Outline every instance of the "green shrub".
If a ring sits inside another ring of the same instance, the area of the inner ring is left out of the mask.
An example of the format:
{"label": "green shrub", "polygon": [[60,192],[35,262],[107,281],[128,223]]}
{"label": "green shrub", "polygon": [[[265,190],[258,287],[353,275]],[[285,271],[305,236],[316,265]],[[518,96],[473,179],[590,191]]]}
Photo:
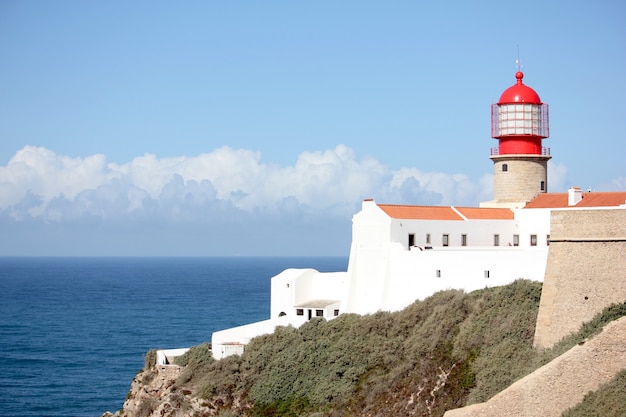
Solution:
{"label": "green shrub", "polygon": [[174,364],[181,366],[185,366],[196,367],[213,361],[211,346],[209,343],[204,343],[197,346],[190,348],[187,352],[180,356],[174,358]]}
{"label": "green shrub", "polygon": [[309,402],[306,398],[290,398],[285,400],[278,400],[271,404],[257,403],[250,411],[251,417],[298,417],[310,411],[312,408]]}
{"label": "green shrub", "polygon": [[214,361],[209,343],[204,343],[191,348],[184,354],[174,359],[175,364],[186,367],[176,381],[176,386],[181,387],[188,385],[194,386],[193,381],[200,379]]}

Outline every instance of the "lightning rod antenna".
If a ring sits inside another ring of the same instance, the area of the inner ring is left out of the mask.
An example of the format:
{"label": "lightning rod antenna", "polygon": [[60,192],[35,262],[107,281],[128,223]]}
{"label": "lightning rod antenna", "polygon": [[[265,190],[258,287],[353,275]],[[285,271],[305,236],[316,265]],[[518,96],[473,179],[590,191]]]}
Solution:
{"label": "lightning rod antenna", "polygon": [[521,70],[522,65],[521,67],[520,53],[519,44],[517,44],[517,58],[516,63],[518,73]]}

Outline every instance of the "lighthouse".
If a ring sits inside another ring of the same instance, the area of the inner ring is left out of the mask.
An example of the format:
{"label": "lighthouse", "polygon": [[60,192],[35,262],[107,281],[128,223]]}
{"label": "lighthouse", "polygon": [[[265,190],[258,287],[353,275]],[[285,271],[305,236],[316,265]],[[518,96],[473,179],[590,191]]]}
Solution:
{"label": "lighthouse", "polygon": [[547,174],[547,162],[551,158],[549,148],[543,146],[542,141],[549,136],[548,104],[542,103],[538,94],[531,88],[523,83],[524,74],[519,69],[515,75],[517,83],[503,91],[498,102],[491,106],[491,136],[498,141],[498,146],[491,148],[490,157],[494,165],[494,201],[481,203],[481,207],[499,207],[520,208],[541,193],[546,193],[548,189]]}

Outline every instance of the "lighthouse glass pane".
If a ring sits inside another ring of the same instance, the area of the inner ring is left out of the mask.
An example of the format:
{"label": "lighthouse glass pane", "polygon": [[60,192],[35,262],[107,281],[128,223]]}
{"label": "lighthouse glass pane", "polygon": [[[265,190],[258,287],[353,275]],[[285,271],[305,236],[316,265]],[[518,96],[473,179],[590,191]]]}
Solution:
{"label": "lighthouse glass pane", "polygon": [[497,119],[494,123],[494,133],[497,135],[533,135],[546,136],[542,130],[543,125],[542,120],[542,116],[548,112],[543,112],[542,105],[530,104],[510,104],[506,105],[500,105],[497,112]]}
{"label": "lighthouse glass pane", "polygon": [[495,103],[492,107],[492,136],[497,137],[505,135],[533,135],[545,137],[549,137],[548,126],[548,109],[546,104],[539,104],[517,103],[515,104],[505,104],[499,105]]}

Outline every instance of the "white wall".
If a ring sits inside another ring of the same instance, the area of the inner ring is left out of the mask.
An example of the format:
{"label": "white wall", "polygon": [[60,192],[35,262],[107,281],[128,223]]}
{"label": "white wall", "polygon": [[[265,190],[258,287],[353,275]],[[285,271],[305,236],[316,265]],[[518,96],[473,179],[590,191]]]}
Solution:
{"label": "white wall", "polygon": [[352,239],[347,281],[340,308],[340,312],[349,312],[358,307],[353,302],[379,304],[384,290],[384,283],[388,262],[387,256],[391,233],[391,220],[388,215],[381,210],[373,200],[365,200],[362,205],[362,210],[353,216]]}
{"label": "white wall", "polygon": [[285,317],[275,318],[232,328],[227,329],[213,333],[212,338],[212,351],[214,359],[220,359],[228,355],[230,350],[228,346],[239,344],[244,345],[248,344],[251,339],[260,335],[273,333],[277,326],[281,326],[294,325],[298,327],[305,322],[304,317],[298,322],[296,317]]}
{"label": "white wall", "polygon": [[278,318],[280,313],[284,312],[288,315],[292,314],[293,306],[295,305],[296,293],[296,283],[301,276],[306,275],[317,274],[318,272],[313,269],[288,269],[271,278],[271,295],[270,318]]}
{"label": "white wall", "polygon": [[550,234],[550,215],[551,209],[543,208],[538,208],[536,209],[520,209],[514,210],[515,217],[519,224],[520,246],[525,247],[530,247],[530,236],[533,234],[537,235],[537,246],[547,246],[547,241],[546,236]]}
{"label": "white wall", "polygon": [[[423,299],[438,291],[448,289],[460,289],[468,292],[484,288],[505,285],[522,278],[538,281],[543,281],[548,252],[547,247],[528,248],[510,247],[455,248],[438,248],[426,251],[402,251],[395,247],[390,249],[390,264],[389,275],[386,281],[386,292],[380,309],[391,311],[400,310],[418,299]],[[372,310],[372,306],[361,306],[362,309]]]}
{"label": "white wall", "polygon": [[272,278],[271,283],[271,299],[270,318],[278,318],[282,312],[290,317],[294,315],[296,306],[308,303],[317,300],[324,300],[329,301],[334,300],[339,301],[345,295],[345,287],[347,280],[347,272],[343,272],[321,273],[313,269],[289,269]]}
{"label": "white wall", "polygon": [[162,366],[169,365],[167,358],[172,358],[184,355],[190,348],[180,348],[176,349],[158,350],[157,355],[156,364]]}
{"label": "white wall", "polygon": [[[519,278],[542,281],[547,259],[547,246],[544,238],[549,232],[549,212],[536,212],[520,215],[523,219],[499,220],[419,220],[391,219],[372,201],[365,201],[362,210],[353,217],[353,236],[348,273],[348,283],[341,307],[341,312],[367,314],[382,310],[399,310],[418,299],[422,299],[440,290],[451,288],[471,291],[482,288],[507,284]],[[426,244],[426,234],[431,233],[431,249],[408,248],[408,235],[415,234],[415,244],[424,248]],[[538,235],[538,247],[530,247],[529,236],[524,237],[529,229]],[[520,234],[520,247],[512,247],[514,234]],[[449,246],[442,247],[442,237],[444,233],[449,235]],[[461,234],[467,234],[467,246],[461,247]],[[500,246],[494,246],[494,234],[499,234]],[[520,226],[523,220],[532,224]]]}
{"label": "white wall", "polygon": [[401,243],[406,247],[408,243],[408,234],[415,234],[415,245],[422,247],[426,247],[426,235],[431,234],[431,247],[442,246],[442,234],[449,234],[449,246],[462,246],[461,235],[467,234],[467,246],[494,246],[494,234],[500,235],[500,246],[507,246],[513,242],[513,234],[519,234],[517,222],[513,220],[405,220],[393,219],[391,226],[391,241]]}
{"label": "white wall", "polygon": [[[386,267],[369,274],[366,270],[356,268],[351,271],[352,290],[348,294],[349,299],[345,300],[341,312],[368,314],[381,310],[390,311],[400,310],[418,299],[423,299],[438,291],[446,289],[460,289],[468,291],[489,287],[505,285],[521,278],[539,281],[543,281],[548,250],[548,246],[529,248],[503,246],[497,247],[440,247],[425,251],[415,250],[407,251],[401,244],[391,244],[388,249]],[[374,286],[368,287],[373,280],[379,281]],[[368,253],[360,254],[368,260]],[[488,270],[488,279],[484,276]]]}

